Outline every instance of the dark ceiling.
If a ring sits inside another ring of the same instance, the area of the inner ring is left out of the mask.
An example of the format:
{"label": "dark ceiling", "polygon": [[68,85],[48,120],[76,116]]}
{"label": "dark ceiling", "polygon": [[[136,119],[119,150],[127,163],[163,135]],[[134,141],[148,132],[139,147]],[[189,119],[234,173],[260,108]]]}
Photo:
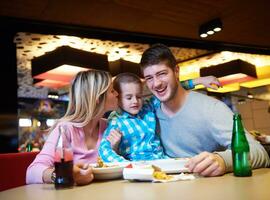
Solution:
{"label": "dark ceiling", "polygon": [[[186,1],[182,0],[123,0],[73,0],[25,0],[21,1],[11,0],[2,0],[0,3],[0,15],[3,16],[57,23],[73,25],[78,25],[88,27],[107,28],[116,30],[133,32],[190,39],[195,40],[205,40],[233,44],[243,46],[252,46],[265,47],[268,51],[270,47],[270,0],[190,0]],[[199,38],[198,33],[199,25],[218,17],[222,19],[224,30],[212,36],[205,39]]]}

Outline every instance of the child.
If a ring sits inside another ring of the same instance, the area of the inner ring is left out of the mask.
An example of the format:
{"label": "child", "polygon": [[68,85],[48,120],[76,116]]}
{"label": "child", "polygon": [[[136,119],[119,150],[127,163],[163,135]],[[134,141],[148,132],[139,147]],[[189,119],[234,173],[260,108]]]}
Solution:
{"label": "child", "polygon": [[[143,104],[143,96],[142,98],[143,88],[142,83],[139,77],[131,73],[122,73],[116,77],[113,83],[114,88],[119,94],[119,105],[120,109],[111,113],[109,125],[104,133],[99,150],[99,154],[102,160],[106,162],[138,161],[141,160],[150,160],[168,158],[165,154],[158,135],[156,132],[156,120],[154,111],[156,106],[161,105],[155,98],[151,98],[149,102]],[[107,138],[113,130],[117,130],[122,133],[121,141],[117,150],[113,150],[110,143]],[[190,80],[183,83],[183,86],[191,90],[194,86]]]}

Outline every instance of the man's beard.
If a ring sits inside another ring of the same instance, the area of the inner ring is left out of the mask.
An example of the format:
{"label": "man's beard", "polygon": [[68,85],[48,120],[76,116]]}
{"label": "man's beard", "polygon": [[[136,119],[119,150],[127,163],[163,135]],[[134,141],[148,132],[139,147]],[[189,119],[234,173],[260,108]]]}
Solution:
{"label": "man's beard", "polygon": [[177,83],[179,82],[176,82],[174,86],[170,87],[171,89],[169,96],[164,100],[160,102],[165,103],[167,103],[171,101],[175,98],[176,95],[178,95],[177,92],[179,85]]}

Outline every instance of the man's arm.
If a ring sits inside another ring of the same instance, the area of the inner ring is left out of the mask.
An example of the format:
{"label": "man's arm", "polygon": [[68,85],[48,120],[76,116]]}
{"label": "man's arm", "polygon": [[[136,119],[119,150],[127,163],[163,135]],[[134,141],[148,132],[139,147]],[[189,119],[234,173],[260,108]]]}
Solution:
{"label": "man's arm", "polygon": [[[233,168],[232,160],[231,143],[232,132],[233,122],[233,114],[229,108],[223,103],[217,100],[208,110],[208,115],[207,117],[209,126],[209,130],[219,146],[226,148],[226,151],[212,152],[204,152],[190,159],[190,161],[186,164],[190,171],[199,173],[204,176],[216,176],[221,175],[227,172],[232,172]],[[270,164],[269,156],[261,144],[254,139],[247,131],[246,136],[249,143],[250,149],[250,157],[252,168],[268,167]]]}
{"label": "man's arm", "polygon": [[270,144],[270,136],[268,135],[257,135],[259,136],[255,136],[256,140],[257,140],[262,144]]}
{"label": "man's arm", "polygon": [[[262,145],[257,141],[246,131],[246,136],[249,143],[250,149],[250,157],[251,165],[253,169],[260,168],[269,167],[270,165],[270,160],[268,155],[266,151]],[[224,159],[226,166],[226,172],[231,172],[233,171],[233,167],[232,154],[231,149],[227,149],[226,151],[220,152],[216,152]]]}
{"label": "man's arm", "polygon": [[210,88],[215,90],[219,89],[217,88],[222,86],[221,85],[217,78],[214,76],[207,76],[203,77],[199,77],[194,79],[191,79],[183,81],[180,82],[183,88],[187,90],[194,89],[196,85],[200,85],[200,84],[205,86],[206,88]]}

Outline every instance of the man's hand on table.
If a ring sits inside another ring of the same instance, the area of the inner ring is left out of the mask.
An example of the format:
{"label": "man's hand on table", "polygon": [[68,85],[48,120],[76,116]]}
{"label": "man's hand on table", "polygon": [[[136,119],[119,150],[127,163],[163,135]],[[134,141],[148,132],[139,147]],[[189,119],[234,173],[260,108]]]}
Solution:
{"label": "man's hand on table", "polygon": [[262,144],[270,144],[270,136],[264,135],[258,135],[260,136],[255,136],[255,140],[256,139]]}
{"label": "man's hand on table", "polygon": [[200,175],[205,176],[219,176],[225,174],[226,170],[225,165],[225,163],[222,157],[221,157],[217,154],[207,152],[203,152],[191,158],[186,165],[190,172],[197,173]]}
{"label": "man's hand on table", "polygon": [[93,181],[94,178],[91,167],[88,166],[88,164],[84,164],[80,163],[79,164],[75,164],[73,167],[73,176],[74,180],[77,185],[84,185],[88,184]]}

